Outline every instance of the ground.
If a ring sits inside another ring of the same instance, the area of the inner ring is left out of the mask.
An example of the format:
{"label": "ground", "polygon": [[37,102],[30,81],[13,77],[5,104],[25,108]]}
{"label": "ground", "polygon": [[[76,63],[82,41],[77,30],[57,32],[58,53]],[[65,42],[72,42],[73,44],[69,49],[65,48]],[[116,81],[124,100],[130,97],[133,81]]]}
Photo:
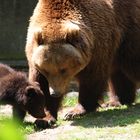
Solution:
{"label": "ground", "polygon": [[[137,104],[135,104],[131,107],[124,106],[113,108],[101,108],[95,113],[91,113],[83,117],[76,119],[72,121],[65,121],[62,119],[64,115],[70,108],[71,105],[72,107],[74,103],[75,104],[76,97],[70,96],[69,99],[65,101],[64,106],[64,107],[59,113],[58,123],[57,124],[58,126],[52,129],[48,129],[41,131],[36,131],[32,128],[29,128],[32,130],[27,130],[25,131],[27,140],[79,140],[121,140],[123,137],[123,140],[128,140],[132,139],[139,140],[140,138],[140,98],[138,98],[137,102],[136,100]],[[0,109],[0,116],[12,114],[10,109],[9,106],[1,106]],[[28,115],[25,119],[28,122],[33,122],[34,120],[35,119]]]}

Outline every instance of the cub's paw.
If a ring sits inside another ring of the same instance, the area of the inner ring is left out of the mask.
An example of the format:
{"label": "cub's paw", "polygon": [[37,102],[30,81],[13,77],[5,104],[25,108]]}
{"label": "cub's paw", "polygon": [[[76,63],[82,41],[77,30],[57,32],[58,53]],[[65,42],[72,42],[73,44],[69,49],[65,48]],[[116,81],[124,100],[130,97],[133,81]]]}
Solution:
{"label": "cub's paw", "polygon": [[49,115],[47,115],[47,116],[41,119],[37,119],[35,122],[35,125],[36,129],[41,129],[52,128],[56,122],[56,120],[53,116]]}
{"label": "cub's paw", "polygon": [[64,120],[71,120],[75,118],[77,118],[86,114],[86,111],[82,105],[78,104],[77,106],[76,104],[76,107],[68,112],[64,117]]}

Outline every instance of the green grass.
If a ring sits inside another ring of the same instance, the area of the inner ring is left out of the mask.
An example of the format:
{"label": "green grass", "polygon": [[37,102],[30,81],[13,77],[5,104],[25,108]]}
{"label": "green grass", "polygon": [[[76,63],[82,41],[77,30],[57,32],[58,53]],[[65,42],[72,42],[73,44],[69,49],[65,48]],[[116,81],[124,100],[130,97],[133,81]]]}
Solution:
{"label": "green grass", "polygon": [[29,134],[35,132],[35,129],[33,128],[35,128],[33,123],[31,122],[25,122],[22,124],[15,120],[14,120],[10,117],[5,116],[1,115],[0,118],[0,127],[4,127],[8,125],[9,124],[15,126],[15,129],[18,125],[18,130],[23,133],[25,134]]}
{"label": "green grass", "polygon": [[75,105],[77,101],[77,97],[76,96],[70,97],[68,97],[66,96],[63,101],[63,105],[64,109],[66,107],[71,107]]}
{"label": "green grass", "polygon": [[[75,127],[73,129],[69,131],[63,132],[63,134],[58,134],[59,139],[62,140],[66,140],[64,139],[71,140],[94,140],[98,139],[107,140],[131,140],[129,139],[135,140],[140,139],[140,104],[137,104],[131,107],[124,106],[113,108],[109,107],[111,108],[104,109],[100,108],[98,112],[94,113],[87,114],[87,115],[82,117],[78,119],[73,120],[71,123],[71,127]],[[62,124],[60,125],[63,125],[63,121]]]}
{"label": "green grass", "polygon": [[[91,113],[88,114],[82,117],[75,119],[72,121],[64,121],[62,117],[59,116],[57,124],[59,126],[56,128],[54,128],[54,131],[59,129],[60,127],[60,132],[63,131],[63,133],[57,133],[57,136],[58,140],[87,140],[135,140],[139,140],[140,138],[140,97],[137,97],[137,99],[136,104],[130,107],[125,106],[104,108],[99,108],[97,112]],[[28,134],[36,132],[34,128],[34,124],[32,123],[25,122],[24,125],[18,125],[18,131],[19,131],[23,134]],[[76,103],[77,98],[75,97],[66,97],[63,102],[63,107],[65,108],[74,106]],[[7,125],[4,120],[5,120],[5,117],[1,116],[0,117],[0,128]],[[69,128],[65,127],[69,125]],[[7,140],[9,139],[4,139]],[[18,139],[21,140],[23,139]]]}

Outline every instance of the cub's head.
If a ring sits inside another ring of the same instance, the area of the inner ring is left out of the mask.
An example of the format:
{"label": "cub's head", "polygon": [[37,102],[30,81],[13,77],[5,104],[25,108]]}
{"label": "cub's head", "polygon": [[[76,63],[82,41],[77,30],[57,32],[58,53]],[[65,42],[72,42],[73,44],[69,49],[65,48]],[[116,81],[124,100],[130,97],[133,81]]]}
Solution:
{"label": "cub's head", "polygon": [[36,69],[38,69],[40,73],[44,75],[48,81],[49,82],[50,90],[50,94],[55,97],[58,97],[62,95],[66,92],[68,85],[71,79],[78,74],[81,70],[85,68],[89,62],[91,57],[91,53],[90,49],[91,43],[90,36],[91,38],[90,32],[87,28],[74,21],[64,21],[60,23],[52,23],[48,24],[45,28],[39,28],[39,31],[36,30],[35,36],[36,46],[34,46],[32,57],[32,63]]}
{"label": "cub's head", "polygon": [[36,118],[41,118],[45,117],[45,110],[44,112],[45,104],[45,98],[43,94],[43,93],[39,87],[39,84],[37,83],[33,83],[29,85],[25,88],[24,101],[24,105],[27,112],[31,115]]}

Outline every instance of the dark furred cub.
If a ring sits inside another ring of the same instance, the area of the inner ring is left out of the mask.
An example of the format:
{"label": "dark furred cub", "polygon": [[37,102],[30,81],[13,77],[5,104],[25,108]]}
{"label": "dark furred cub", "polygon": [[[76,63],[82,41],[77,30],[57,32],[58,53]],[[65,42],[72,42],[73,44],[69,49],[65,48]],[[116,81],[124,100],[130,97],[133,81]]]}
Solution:
{"label": "dark furred cub", "polygon": [[45,117],[44,107],[45,101],[44,96],[42,92],[39,87],[39,85],[37,82],[31,83],[29,82],[27,77],[25,73],[23,72],[16,71],[8,66],[3,64],[0,64],[0,104],[9,104],[13,106],[13,117],[15,118],[19,118],[22,122],[27,112],[36,118],[40,118]]}

